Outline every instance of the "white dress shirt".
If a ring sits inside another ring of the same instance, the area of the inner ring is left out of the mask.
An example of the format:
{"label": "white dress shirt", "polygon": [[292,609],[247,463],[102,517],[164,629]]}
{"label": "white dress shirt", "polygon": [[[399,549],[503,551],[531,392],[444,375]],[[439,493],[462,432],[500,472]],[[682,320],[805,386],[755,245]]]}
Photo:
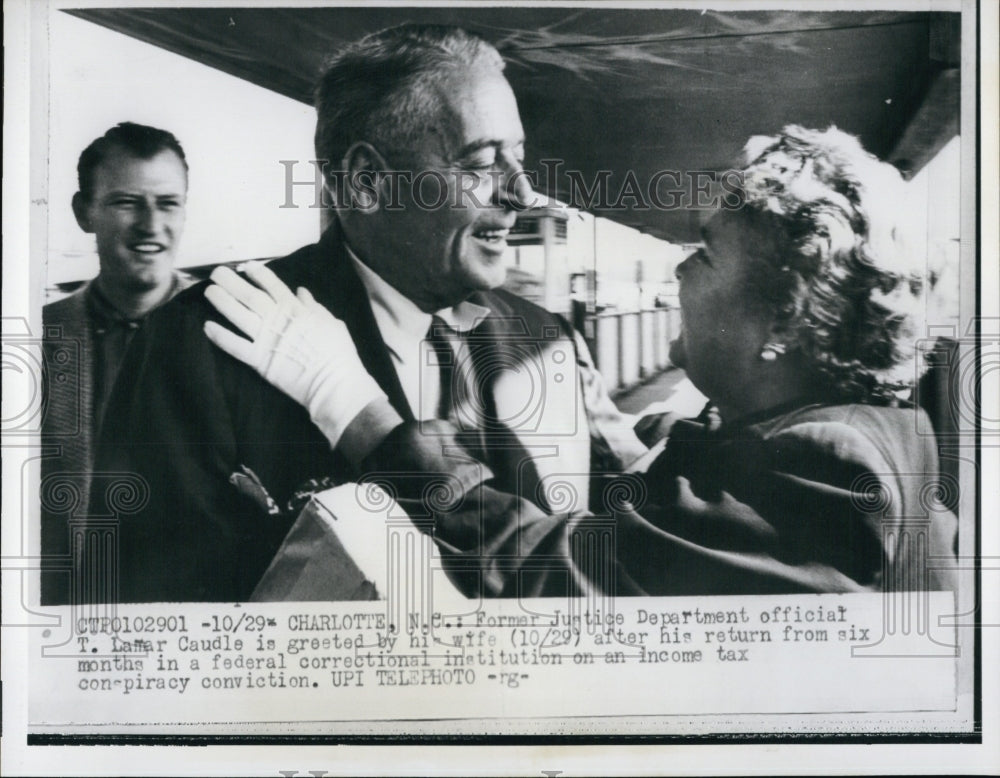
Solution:
{"label": "white dress shirt", "polygon": [[[426,340],[433,316],[438,316],[457,333],[464,334],[474,329],[491,311],[487,308],[466,301],[431,315],[421,310],[411,301],[360,260],[349,248],[348,253],[359,277],[366,290],[377,326],[390,355],[411,410],[416,419],[423,421],[436,418],[440,400],[440,372],[432,346]],[[460,338],[448,338],[453,350],[459,349],[462,342]],[[456,364],[462,364],[464,355],[456,353]]]}

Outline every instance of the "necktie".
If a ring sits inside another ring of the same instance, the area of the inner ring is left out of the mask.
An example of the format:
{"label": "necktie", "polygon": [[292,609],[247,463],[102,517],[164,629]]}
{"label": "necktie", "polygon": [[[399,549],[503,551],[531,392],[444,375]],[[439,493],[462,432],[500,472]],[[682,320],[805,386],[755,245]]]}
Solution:
{"label": "necktie", "polygon": [[485,437],[489,423],[486,409],[483,403],[483,387],[478,384],[483,373],[477,369],[477,353],[482,350],[474,335],[469,338],[453,329],[441,318],[434,316],[427,337],[428,345],[433,348],[439,371],[439,397],[437,405],[436,418],[450,421],[456,428],[462,444],[472,456],[486,463],[491,461]]}
{"label": "necktie", "polygon": [[448,419],[453,409],[454,401],[455,352],[451,346],[450,339],[451,330],[441,317],[434,315],[427,336],[427,340],[434,350],[439,371],[439,383],[440,391],[436,414],[437,418]]}

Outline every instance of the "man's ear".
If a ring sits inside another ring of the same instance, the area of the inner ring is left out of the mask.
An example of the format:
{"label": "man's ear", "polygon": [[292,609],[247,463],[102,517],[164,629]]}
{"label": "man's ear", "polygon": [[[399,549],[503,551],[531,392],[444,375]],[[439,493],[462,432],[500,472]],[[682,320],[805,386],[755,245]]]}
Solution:
{"label": "man's ear", "polygon": [[77,222],[81,229],[86,233],[93,233],[93,229],[89,215],[89,199],[81,192],[77,192],[73,195],[72,202],[72,209]]}
{"label": "man's ear", "polygon": [[339,207],[354,210],[365,214],[377,212],[385,202],[388,195],[388,183],[382,174],[387,168],[387,163],[380,153],[369,142],[357,141],[350,147],[343,158],[341,167],[343,178],[340,184],[336,198]]}

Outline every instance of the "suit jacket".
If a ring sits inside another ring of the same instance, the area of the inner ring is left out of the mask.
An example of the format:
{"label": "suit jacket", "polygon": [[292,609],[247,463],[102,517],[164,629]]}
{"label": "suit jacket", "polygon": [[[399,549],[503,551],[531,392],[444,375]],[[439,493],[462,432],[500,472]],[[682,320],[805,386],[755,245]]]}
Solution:
{"label": "suit jacket", "polygon": [[[91,515],[116,517],[117,587],[95,597],[123,601],[247,600],[293,522],[298,507],[295,494],[304,488],[352,480],[357,475],[329,445],[303,408],[261,379],[253,370],[215,348],[202,333],[205,319],[219,319],[198,285],[155,313],[134,341],[107,411],[95,470],[141,475],[143,495],[124,507],[110,504],[113,487],[91,494]],[[590,446],[592,430],[578,384],[549,367],[582,360],[563,321],[538,307],[502,291],[476,295],[471,300],[493,311],[468,344],[476,360],[495,363],[482,390],[493,421],[478,430],[467,430],[463,441],[488,459],[502,487],[546,509],[549,496],[541,483],[548,473],[567,472],[584,485],[591,467]],[[268,265],[290,288],[307,287],[318,301],[346,323],[365,366],[405,421],[414,421],[391,358],[381,338],[363,286],[352,267],[336,223],[316,243]],[[541,377],[542,411],[525,410],[524,383],[510,377],[533,371]],[[555,442],[533,433],[555,423]],[[519,428],[513,434],[508,421],[517,416]]]}
{"label": "suit jacket", "polygon": [[[444,458],[408,425],[401,425],[367,460],[370,470],[391,473],[389,488],[410,516],[433,516],[433,522],[416,522],[435,537],[453,581],[469,596],[565,596],[596,592],[613,595],[676,595],[954,589],[954,541],[958,523],[946,506],[936,501],[937,459],[934,438],[918,436],[920,410],[859,405],[816,405],[785,409],[716,430],[693,420],[677,421],[665,449],[646,473],[609,479],[602,493],[603,512],[551,516],[495,487],[488,470],[475,462]],[[446,511],[423,497],[421,475],[463,485]],[[506,532],[479,533],[480,521],[507,528]],[[438,421],[445,436],[448,423]]]}
{"label": "suit jacket", "polygon": [[[68,561],[70,544],[68,519],[84,517],[88,505],[91,475],[97,432],[94,428],[95,376],[96,345],[94,339],[95,321],[88,302],[91,281],[80,290],[43,308],[45,389],[45,409],[42,425],[42,439],[47,454],[42,460],[41,511],[41,548],[45,563],[42,574],[42,603],[60,602],[66,599]],[[174,287],[177,292],[190,286],[193,280],[184,272],[174,272]]]}

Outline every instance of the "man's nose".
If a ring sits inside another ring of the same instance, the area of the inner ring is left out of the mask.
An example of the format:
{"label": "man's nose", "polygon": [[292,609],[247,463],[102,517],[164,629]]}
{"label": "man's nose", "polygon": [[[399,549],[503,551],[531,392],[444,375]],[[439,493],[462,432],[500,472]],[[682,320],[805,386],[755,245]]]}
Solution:
{"label": "man's nose", "polygon": [[502,177],[500,178],[498,196],[501,204],[508,208],[515,210],[525,210],[535,205],[538,198],[528,173],[524,169],[522,163],[511,159],[504,169]]}
{"label": "man's nose", "polygon": [[157,234],[162,228],[164,221],[164,214],[155,205],[145,204],[139,208],[139,209],[134,227],[146,234],[153,235]]}

